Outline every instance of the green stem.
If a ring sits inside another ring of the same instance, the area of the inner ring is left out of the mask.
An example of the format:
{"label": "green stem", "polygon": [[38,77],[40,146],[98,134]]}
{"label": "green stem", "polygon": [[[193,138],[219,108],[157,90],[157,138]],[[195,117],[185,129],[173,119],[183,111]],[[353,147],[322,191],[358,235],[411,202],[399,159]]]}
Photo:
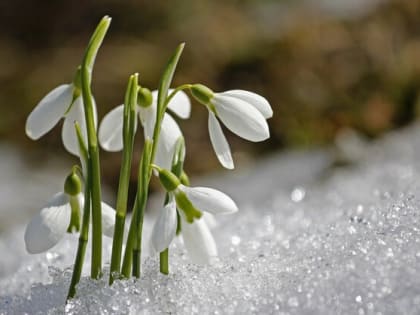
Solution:
{"label": "green stem", "polygon": [[135,230],[134,218],[136,217],[137,201],[137,197],[134,205],[131,222],[127,239],[126,244],[126,248],[124,254],[123,263],[121,269],[121,275],[126,278],[129,278],[132,266],[133,252],[132,248],[133,249],[135,238],[136,228]]}
{"label": "green stem", "polygon": [[95,279],[101,277],[102,267],[102,240],[101,205],[101,188],[99,151],[96,132],[94,117],[96,111],[91,88],[92,70],[95,59],[100,46],[109,27],[111,19],[105,15],[98,25],[88,45],[81,67],[81,84],[87,130],[89,159],[88,168],[91,175],[90,188],[92,207],[92,252],[91,277]]}
{"label": "green stem", "polygon": [[192,84],[184,84],[180,86],[179,86],[170,93],[165,103],[165,107],[177,93],[182,90],[189,89],[192,87]]}
{"label": "green stem", "polygon": [[80,229],[80,209],[79,200],[77,196],[70,196],[70,197],[71,217],[69,226],[67,230],[68,233],[78,232]]}
{"label": "green stem", "polygon": [[[156,116],[156,121],[153,134],[153,141],[145,140],[145,147],[142,156],[141,170],[139,173],[138,190],[136,198],[136,204],[130,225],[129,235],[126,245],[122,271],[122,275],[129,278],[129,267],[133,262],[133,276],[140,277],[141,249],[142,229],[145,206],[147,202],[147,195],[152,172],[150,165],[154,160],[162,122],[167,105],[168,91],[179,59],[185,44],[180,44],[175,51],[169,60],[167,65],[163,73],[159,86]],[[127,260],[132,258],[132,262]]]}
{"label": "green stem", "polygon": [[133,276],[140,278],[141,269],[140,264],[141,266],[142,235],[142,231],[144,216],[144,214],[148,196],[148,189],[151,175],[150,168],[150,163],[151,151],[154,143],[149,140],[146,140],[145,143],[142,160],[140,165],[141,169],[139,171],[139,182],[137,194],[137,203],[136,201],[137,209],[134,210],[136,214],[135,221],[135,241],[133,245]]}
{"label": "green stem", "polygon": [[67,300],[74,297],[76,290],[76,285],[79,283],[81,276],[84,260],[88,238],[89,231],[90,211],[90,195],[89,186],[90,185],[86,184],[85,193],[85,201],[84,205],[82,226],[80,231],[78,247],[76,256],[70,285],[68,293]]}
{"label": "green stem", "polygon": [[136,117],[137,96],[138,84],[138,74],[130,76],[128,84],[124,105],[123,136],[124,147],[122,155],[122,161],[120,173],[119,186],[117,197],[115,225],[111,259],[109,283],[112,284],[114,280],[115,275],[120,272],[122,246],[124,234],[125,218],[126,217],[129,183],[131,172],[131,165],[135,131],[134,129]]}
{"label": "green stem", "polygon": [[[73,271],[70,285],[67,297],[67,300],[74,297],[76,290],[76,285],[79,283],[81,276],[84,260],[88,238],[89,231],[90,217],[90,180],[91,176],[88,168],[85,180],[85,185],[83,215],[82,224],[79,237],[79,242]],[[79,126],[76,121],[75,126],[79,144],[80,152],[80,156],[83,161],[88,165],[88,154],[87,149],[82,136]]]}
{"label": "green stem", "polygon": [[145,207],[147,199],[148,187],[148,178],[150,161],[149,159],[151,151],[152,142],[146,139],[141,161],[139,165],[137,193],[133,212],[129,230],[121,273],[123,276],[128,278],[130,275],[131,267],[134,275],[140,276],[141,246],[142,228]]}

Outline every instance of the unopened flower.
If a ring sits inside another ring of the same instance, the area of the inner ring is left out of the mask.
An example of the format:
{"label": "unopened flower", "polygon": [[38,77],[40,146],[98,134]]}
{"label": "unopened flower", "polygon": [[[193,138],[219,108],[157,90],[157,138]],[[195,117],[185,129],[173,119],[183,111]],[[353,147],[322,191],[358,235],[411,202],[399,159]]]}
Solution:
{"label": "unopened flower", "polygon": [[234,165],[229,145],[224,135],[218,119],[219,118],[230,131],[247,140],[255,142],[266,140],[270,135],[268,126],[266,119],[272,117],[273,112],[269,103],[265,98],[255,93],[243,90],[232,90],[220,93],[214,93],[208,88],[200,84],[194,84],[191,89],[193,96],[200,102],[207,106],[209,113],[208,125],[211,142],[218,158],[221,164],[226,168],[233,169]]}
{"label": "unopened flower", "polygon": [[[99,128],[99,141],[102,147],[108,151],[120,151],[123,147],[123,104],[115,108],[104,117]],[[174,153],[176,142],[182,135],[181,131],[178,125],[171,115],[165,113],[163,119],[154,163],[164,168],[170,168],[171,161]],[[136,111],[144,130],[145,139],[152,139],[156,121],[157,101],[157,91],[152,91],[152,97],[151,104],[146,104],[146,106],[137,106]],[[188,97],[183,91],[178,91],[168,104],[168,108],[180,118],[185,119],[190,116],[191,105]]]}
{"label": "unopened flower", "polygon": [[[158,252],[165,250],[170,244],[175,237],[178,224],[180,224],[182,236],[190,257],[192,261],[198,264],[204,264],[209,262],[211,258],[217,256],[217,248],[211,232],[202,216],[204,211],[213,214],[226,214],[236,212],[238,209],[234,201],[227,195],[220,191],[206,187],[189,187],[179,183],[175,175],[166,170],[158,169],[160,178],[163,185],[170,195],[170,201],[161,212],[153,228],[151,241],[154,249]],[[182,221],[178,223],[178,218],[177,210]]]}
{"label": "unopened flower", "polygon": [[[49,131],[64,117],[64,121],[62,131],[62,140],[66,150],[72,154],[77,156],[79,152],[78,143],[74,128],[74,121],[78,122],[84,138],[87,139],[87,132],[83,102],[79,89],[72,83],[70,84],[64,84],[57,87],[47,94],[37,105],[27,118],[26,125],[26,133],[32,140],[37,140]],[[94,113],[96,124],[96,109]]]}

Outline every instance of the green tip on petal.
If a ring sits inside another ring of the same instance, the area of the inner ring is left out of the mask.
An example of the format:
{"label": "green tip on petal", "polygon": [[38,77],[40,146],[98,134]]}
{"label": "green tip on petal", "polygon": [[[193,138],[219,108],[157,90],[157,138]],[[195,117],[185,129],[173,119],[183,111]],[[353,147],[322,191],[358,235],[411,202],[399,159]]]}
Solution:
{"label": "green tip on petal", "polygon": [[205,86],[201,84],[193,84],[191,88],[191,92],[194,98],[199,102],[205,105],[209,104],[214,94],[212,90]]}
{"label": "green tip on petal", "polygon": [[188,223],[193,223],[194,219],[200,219],[202,215],[202,212],[195,208],[185,193],[179,190],[175,193],[175,198],[178,209],[182,210],[185,215],[185,218]]}

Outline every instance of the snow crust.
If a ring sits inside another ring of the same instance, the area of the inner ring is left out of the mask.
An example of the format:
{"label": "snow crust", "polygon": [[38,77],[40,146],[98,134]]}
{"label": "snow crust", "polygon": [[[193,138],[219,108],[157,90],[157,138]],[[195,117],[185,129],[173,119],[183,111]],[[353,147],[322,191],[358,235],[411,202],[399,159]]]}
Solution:
{"label": "snow crust", "polygon": [[[229,193],[238,203],[240,209],[237,214],[222,217],[213,231],[219,247],[220,259],[210,266],[191,265],[179,239],[170,249],[170,276],[159,275],[155,254],[145,259],[140,280],[117,281],[111,288],[107,284],[107,269],[103,280],[93,281],[85,276],[78,287],[77,297],[64,305],[78,238],[71,235],[47,253],[30,256],[23,250],[23,227],[18,227],[0,237],[0,314],[282,314],[420,314],[420,127],[414,126],[408,129],[394,133],[364,148],[361,161],[348,167],[331,168],[332,156],[325,151],[276,155],[264,160],[251,170],[204,179],[200,182]],[[105,261],[109,261],[110,241],[106,240]]]}

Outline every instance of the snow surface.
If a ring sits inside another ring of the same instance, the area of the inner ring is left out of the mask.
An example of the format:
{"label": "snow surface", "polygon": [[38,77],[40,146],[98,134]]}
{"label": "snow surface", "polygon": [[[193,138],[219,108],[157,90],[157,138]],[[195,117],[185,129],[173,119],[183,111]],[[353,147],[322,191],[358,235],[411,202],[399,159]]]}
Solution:
{"label": "snow surface", "polygon": [[[332,161],[329,152],[292,153],[273,156],[261,162],[251,170],[225,174],[201,180],[199,184],[207,184],[231,194],[238,202],[240,210],[237,214],[222,217],[213,231],[220,249],[220,259],[211,266],[198,266],[190,264],[180,241],[175,242],[170,251],[170,276],[159,275],[156,257],[145,258],[141,280],[118,281],[110,288],[105,280],[93,281],[84,276],[79,286],[77,297],[65,305],[65,301],[77,239],[71,235],[47,253],[33,256],[25,254],[23,247],[23,227],[18,227],[1,236],[0,245],[2,268],[0,275],[0,314],[190,314],[420,314],[420,144],[420,126],[414,126],[408,129],[394,133],[364,148],[361,160],[356,164],[340,168],[329,167]],[[107,239],[104,257],[109,257],[110,243]]]}

